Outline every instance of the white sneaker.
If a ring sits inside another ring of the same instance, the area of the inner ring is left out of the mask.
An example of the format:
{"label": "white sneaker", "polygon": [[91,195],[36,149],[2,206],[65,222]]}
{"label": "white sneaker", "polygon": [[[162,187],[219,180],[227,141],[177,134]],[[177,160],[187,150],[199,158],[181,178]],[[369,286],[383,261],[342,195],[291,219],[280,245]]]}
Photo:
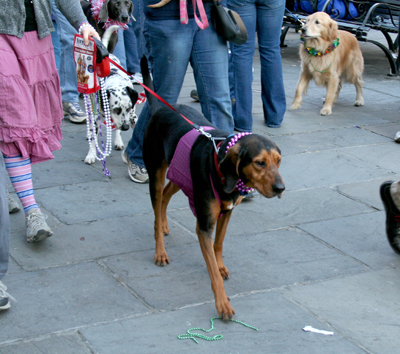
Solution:
{"label": "white sneaker", "polygon": [[9,297],[9,294],[6,292],[7,288],[0,280],[0,311],[9,309],[11,305]]}
{"label": "white sneaker", "polygon": [[394,140],[396,141],[394,142],[400,143],[400,131],[398,131],[395,136]]}
{"label": "white sneaker", "polygon": [[53,233],[49,226],[47,224],[45,220],[47,216],[43,214],[36,208],[32,208],[27,212],[26,217],[27,236],[27,240],[29,243],[41,241],[51,236]]}
{"label": "white sneaker", "polygon": [[83,111],[82,110],[78,102],[74,103],[67,102],[63,102],[62,105],[63,105],[63,109],[64,117],[69,117],[70,121],[74,123],[83,123],[85,122],[87,118],[87,114]]}
{"label": "white sneaker", "polygon": [[135,164],[131,162],[131,161],[127,156],[127,155],[124,149],[121,155],[123,162],[128,165],[128,173],[131,180],[137,183],[148,183],[149,179],[146,168],[142,168]]}
{"label": "white sneaker", "polygon": [[8,203],[9,214],[17,212],[21,209],[20,208],[18,204],[10,195],[7,189],[6,192]]}

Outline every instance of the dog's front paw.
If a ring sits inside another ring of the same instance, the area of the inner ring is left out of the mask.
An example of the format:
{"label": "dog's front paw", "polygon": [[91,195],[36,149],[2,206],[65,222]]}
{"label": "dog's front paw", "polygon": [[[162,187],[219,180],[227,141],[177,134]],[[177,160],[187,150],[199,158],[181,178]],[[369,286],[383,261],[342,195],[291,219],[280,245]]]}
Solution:
{"label": "dog's front paw", "polygon": [[301,102],[293,102],[290,109],[292,110],[296,110],[296,109],[300,108],[301,104]]}
{"label": "dog's front paw", "polygon": [[160,266],[164,266],[168,264],[169,264],[169,259],[167,253],[165,252],[166,251],[158,253],[156,252],[154,256],[154,261],[156,265]]}
{"label": "dog's front paw", "polygon": [[122,144],[115,144],[114,146],[115,150],[123,150],[124,149],[124,145]]}
{"label": "dog's front paw", "polygon": [[332,113],[332,109],[330,108],[323,108],[320,112],[321,115],[324,116],[331,115]]}
{"label": "dog's front paw", "polygon": [[230,275],[228,269],[223,265],[221,266],[219,266],[219,271],[223,279],[226,280],[230,278]]}
{"label": "dog's front paw", "polygon": [[162,226],[163,234],[165,235],[169,235],[170,231],[169,226],[167,221],[164,222],[163,220]]}
{"label": "dog's front paw", "polygon": [[225,320],[229,320],[233,318],[235,314],[235,312],[231,305],[228,297],[227,297],[225,293],[224,296],[220,299],[216,297],[215,300],[216,308],[219,316],[223,318]]}
{"label": "dog's front paw", "polygon": [[362,97],[361,99],[357,99],[354,104],[354,106],[358,106],[357,107],[365,105],[364,104],[364,100]]}
{"label": "dog's front paw", "polygon": [[94,164],[96,160],[95,156],[92,154],[88,154],[84,160],[85,163],[91,165],[89,164]]}

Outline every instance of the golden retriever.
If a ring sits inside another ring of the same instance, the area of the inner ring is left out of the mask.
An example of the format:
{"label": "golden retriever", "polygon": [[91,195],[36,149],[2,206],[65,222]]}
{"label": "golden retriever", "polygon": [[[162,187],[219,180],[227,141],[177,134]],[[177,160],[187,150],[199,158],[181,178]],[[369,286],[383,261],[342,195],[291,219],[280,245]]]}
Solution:
{"label": "golden retriever", "polygon": [[[342,80],[355,84],[357,94],[354,106],[364,106],[364,101],[362,89],[363,83],[362,76],[364,63],[362,55],[357,39],[349,32],[338,30],[338,25],[329,15],[323,12],[317,12],[307,17],[306,23],[302,29],[302,36],[304,43],[300,47],[299,52],[301,60],[301,71],[294,99],[290,110],[298,109],[301,105],[302,101],[302,96],[307,90],[310,81],[314,80],[317,85],[326,87],[326,95],[323,108],[320,112],[321,115],[331,115],[333,103],[337,100],[342,86]],[[337,37],[339,41],[337,45]]]}

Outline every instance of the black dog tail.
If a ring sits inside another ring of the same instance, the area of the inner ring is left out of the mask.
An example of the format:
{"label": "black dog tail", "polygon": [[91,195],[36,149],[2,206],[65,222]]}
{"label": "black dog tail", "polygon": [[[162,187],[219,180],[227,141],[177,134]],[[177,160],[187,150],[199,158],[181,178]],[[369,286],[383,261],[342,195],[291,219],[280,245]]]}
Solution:
{"label": "black dog tail", "polygon": [[[144,85],[146,86],[150,89],[154,91],[153,83],[149,71],[147,57],[143,56],[140,63],[143,80]],[[157,98],[152,94],[150,92],[146,90],[146,95],[151,115],[153,115],[161,106]]]}

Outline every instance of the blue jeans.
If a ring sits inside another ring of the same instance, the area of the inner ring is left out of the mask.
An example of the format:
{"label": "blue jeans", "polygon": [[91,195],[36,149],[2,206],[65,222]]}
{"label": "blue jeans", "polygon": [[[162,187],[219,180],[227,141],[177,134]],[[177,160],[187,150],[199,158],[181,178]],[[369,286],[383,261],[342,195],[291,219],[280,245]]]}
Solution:
{"label": "blue jeans", "polygon": [[60,56],[59,73],[60,83],[62,94],[62,101],[71,103],[78,102],[79,100],[77,85],[77,78],[75,65],[73,57],[73,41],[75,33],[77,33],[75,29],[55,5],[55,0],[51,0],[51,8],[52,14],[56,20],[61,49]]}
{"label": "blue jeans", "polygon": [[126,60],[127,70],[130,73],[134,73],[141,72],[140,65],[140,60],[143,55],[144,51],[144,40],[143,31],[144,21],[143,4],[141,0],[132,0],[133,6],[133,16],[137,21],[131,20],[128,24],[128,29],[124,31],[123,35],[123,39],[125,43]]}
{"label": "blue jeans", "polygon": [[9,256],[10,230],[10,223],[9,216],[8,203],[6,195],[7,178],[6,171],[4,161],[2,153],[0,153],[0,281],[4,276],[8,270]]}
{"label": "blue jeans", "polygon": [[[201,105],[202,112],[206,118],[218,128],[233,133],[233,119],[231,111],[232,107],[229,90],[228,67],[228,57],[227,44],[216,33],[211,23],[206,30],[200,30],[193,18],[187,25],[182,25],[179,20],[153,20],[145,19],[144,34],[151,67],[155,92],[170,104],[175,104],[178,99],[189,62],[192,66]],[[142,156],[143,136],[150,117],[147,101],[143,108],[126,150],[128,156],[132,162],[141,167],[145,167]]]}
{"label": "blue jeans", "polygon": [[54,18],[53,23],[54,28],[55,26],[55,31],[51,32],[52,42],[54,48],[55,60],[57,69],[59,72],[60,64],[60,58],[61,52],[60,43],[60,39],[58,33],[58,27],[57,23]]}
{"label": "blue jeans", "polygon": [[283,82],[282,63],[280,49],[280,37],[285,5],[285,0],[228,0],[228,7],[237,12],[241,17],[247,29],[249,38],[245,44],[241,45],[231,44],[231,61],[230,65],[233,90],[235,102],[232,109],[235,122],[235,129],[242,131],[251,131],[253,122],[252,113],[252,83],[253,79],[252,66],[255,49],[255,38],[257,30],[261,67],[262,99],[265,123],[270,127],[280,127],[286,110],[286,100]]}
{"label": "blue jeans", "polygon": [[126,50],[124,40],[124,33],[129,29],[125,30],[124,31],[121,27],[118,32],[118,41],[114,49],[113,53],[120,61],[122,67],[126,70],[127,70],[126,54]]}

